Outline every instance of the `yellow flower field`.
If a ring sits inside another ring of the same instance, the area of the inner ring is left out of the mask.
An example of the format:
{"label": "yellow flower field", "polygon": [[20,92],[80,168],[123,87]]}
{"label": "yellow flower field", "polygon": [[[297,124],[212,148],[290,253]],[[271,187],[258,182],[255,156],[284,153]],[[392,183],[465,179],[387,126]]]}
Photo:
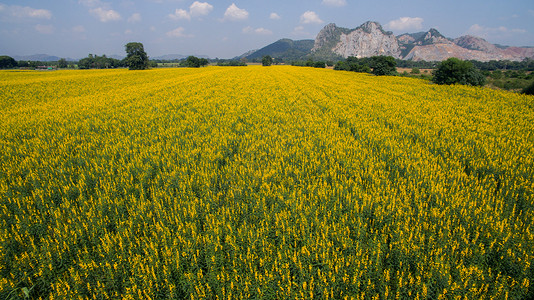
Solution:
{"label": "yellow flower field", "polygon": [[377,77],[358,73],[285,66],[185,69],[56,71],[52,72],[0,71],[0,299],[185,299],[518,299],[534,298],[534,97],[465,86],[437,86],[421,80],[396,77]]}

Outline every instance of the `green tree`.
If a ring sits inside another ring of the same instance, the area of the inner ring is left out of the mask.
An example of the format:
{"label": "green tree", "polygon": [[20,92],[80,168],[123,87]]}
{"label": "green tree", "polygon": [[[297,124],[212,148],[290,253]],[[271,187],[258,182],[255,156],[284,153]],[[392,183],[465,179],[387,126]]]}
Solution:
{"label": "green tree", "polygon": [[200,66],[203,67],[208,65],[209,63],[209,61],[205,58],[200,58],[199,61]]}
{"label": "green tree", "polygon": [[18,66],[17,62],[12,57],[8,56],[0,56],[0,69],[7,69],[14,68]]}
{"label": "green tree", "polygon": [[271,56],[267,55],[262,57],[262,65],[265,66],[271,66],[273,62],[273,60]]}
{"label": "green tree", "polygon": [[148,68],[148,63],[149,61],[147,53],[145,52],[143,44],[138,42],[131,42],[125,45],[125,49],[127,54],[125,61],[126,65],[128,66],[130,70],[143,70]]}
{"label": "green tree", "polygon": [[372,56],[371,59],[370,67],[372,68],[372,73],[378,76],[383,76],[387,75],[392,76],[397,74],[396,69],[397,63],[395,59],[391,56]]}
{"label": "green tree", "polygon": [[186,67],[195,68],[199,68],[201,65],[200,59],[194,56],[190,56],[185,60],[184,64]]}
{"label": "green tree", "polygon": [[486,79],[479,70],[475,68],[471,62],[467,61],[463,61],[459,59],[455,58],[449,58],[439,64],[437,68],[434,72],[433,82],[439,84],[444,84],[448,85],[453,84],[459,84],[477,86],[482,86],[486,83]]}
{"label": "green tree", "polygon": [[60,58],[62,59],[58,60],[58,67],[61,68],[67,68],[68,66],[68,64],[65,58]]}
{"label": "green tree", "polygon": [[314,62],[313,67],[316,68],[325,68],[326,64],[324,61],[316,61],[318,62]]}

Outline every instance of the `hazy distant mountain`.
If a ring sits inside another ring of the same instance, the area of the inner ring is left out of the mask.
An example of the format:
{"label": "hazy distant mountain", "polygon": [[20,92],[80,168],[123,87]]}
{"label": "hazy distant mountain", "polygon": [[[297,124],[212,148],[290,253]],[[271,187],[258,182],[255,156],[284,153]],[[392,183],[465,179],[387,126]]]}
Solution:
{"label": "hazy distant mountain", "polygon": [[[12,56],[15,60],[20,61],[39,61],[46,62],[53,61],[57,61],[61,58],[60,57],[47,55],[48,54],[33,54],[35,55],[21,56]],[[68,61],[74,61],[73,59],[69,58],[64,58]]]}

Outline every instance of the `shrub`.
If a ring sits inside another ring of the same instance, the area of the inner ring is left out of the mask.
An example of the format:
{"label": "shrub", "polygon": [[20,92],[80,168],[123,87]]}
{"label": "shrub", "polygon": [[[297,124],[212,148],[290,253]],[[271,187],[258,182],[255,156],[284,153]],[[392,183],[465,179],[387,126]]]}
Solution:
{"label": "shrub", "polygon": [[525,94],[530,95],[534,95],[534,80],[529,86],[523,89],[522,93]]}
{"label": "shrub", "polygon": [[448,85],[455,84],[460,84],[476,86],[481,86],[485,85],[486,79],[479,70],[475,68],[471,62],[465,61],[455,58],[449,58],[439,64],[437,69],[435,70],[434,75],[433,82],[440,84],[444,84]]}

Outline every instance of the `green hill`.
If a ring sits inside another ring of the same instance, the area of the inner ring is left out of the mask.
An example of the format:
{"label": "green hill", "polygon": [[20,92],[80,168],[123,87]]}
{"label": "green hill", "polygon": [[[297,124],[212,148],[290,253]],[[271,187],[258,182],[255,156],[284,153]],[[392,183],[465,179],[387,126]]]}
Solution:
{"label": "green hill", "polygon": [[293,60],[300,59],[306,55],[309,54],[314,45],[314,40],[300,40],[296,41],[289,39],[281,39],[269,45],[254,52],[246,57],[250,61],[260,59],[265,55],[269,55],[274,58],[279,58],[285,60]]}

